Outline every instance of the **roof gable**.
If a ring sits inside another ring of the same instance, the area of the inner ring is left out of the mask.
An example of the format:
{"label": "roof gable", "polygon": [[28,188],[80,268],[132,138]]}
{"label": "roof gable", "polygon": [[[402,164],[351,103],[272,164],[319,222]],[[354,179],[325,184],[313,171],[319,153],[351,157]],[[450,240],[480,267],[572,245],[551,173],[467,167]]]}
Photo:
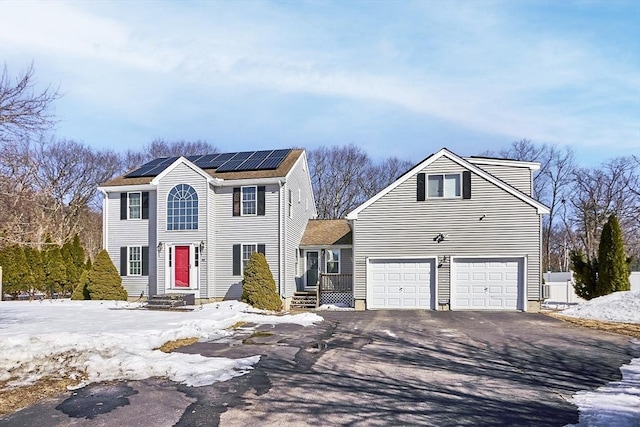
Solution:
{"label": "roof gable", "polygon": [[399,178],[384,189],[348,214],[346,218],[349,220],[353,220],[357,219],[359,213],[397,187],[427,167],[440,158],[445,157],[483,178],[528,204],[536,208],[539,214],[548,214],[549,210],[546,206],[497,178],[480,168],[466,160],[458,156],[445,148],[442,149],[423,160]]}
{"label": "roof gable", "polygon": [[[202,169],[183,157],[191,166],[198,169],[208,176],[209,179],[216,178],[222,182],[226,180],[258,179],[281,178],[285,178],[304,151],[303,149],[292,149],[287,156],[276,169],[250,170],[242,171],[217,172],[216,169]],[[156,177],[144,176],[146,177],[127,177],[127,174],[112,179],[100,185],[101,188],[117,187],[131,185],[144,185],[154,183],[156,178],[160,177],[162,173]],[[165,172],[172,167],[168,166],[163,172]]]}

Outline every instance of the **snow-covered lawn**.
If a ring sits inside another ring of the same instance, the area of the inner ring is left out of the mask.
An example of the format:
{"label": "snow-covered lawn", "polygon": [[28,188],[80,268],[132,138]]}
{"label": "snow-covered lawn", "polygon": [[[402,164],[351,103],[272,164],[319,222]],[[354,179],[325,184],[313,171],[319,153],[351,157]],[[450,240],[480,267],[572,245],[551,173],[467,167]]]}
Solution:
{"label": "snow-covered lawn", "polygon": [[310,313],[279,316],[261,314],[247,305],[236,301],[209,304],[187,312],[137,310],[138,305],[124,302],[45,300],[30,302],[0,302],[0,382],[8,382],[8,386],[29,385],[42,378],[51,376],[83,379],[82,384],[108,380],[165,377],[188,385],[199,386],[226,380],[245,373],[259,360],[259,356],[240,359],[210,358],[192,354],[164,353],[156,349],[168,341],[192,337],[209,340],[229,335],[233,332],[228,328],[238,322],[248,322],[260,324],[294,323],[306,326],[322,320],[318,315]]}
{"label": "snow-covered lawn", "polygon": [[[634,358],[629,364],[621,366],[622,380],[610,383],[593,391],[580,391],[573,396],[573,403],[579,408],[580,414],[579,423],[575,426],[610,426],[625,427],[640,426],[640,358]],[[559,315],[612,322],[631,323],[640,323],[640,291],[629,291],[615,293],[588,301],[562,311]],[[635,340],[634,345],[640,346],[640,341]]]}
{"label": "snow-covered lawn", "polygon": [[[107,380],[164,377],[189,385],[198,386],[226,380],[245,373],[259,360],[259,356],[240,359],[213,358],[181,353],[164,353],[156,349],[168,341],[193,337],[205,340],[225,337],[234,333],[229,328],[240,321],[261,324],[294,323],[306,326],[322,320],[318,315],[311,313],[279,316],[262,314],[237,301],[209,304],[190,312],[161,312],[136,309],[137,304],[118,302],[46,300],[39,302],[0,302],[0,382],[8,382],[9,387],[31,384],[46,376],[78,378],[80,384]],[[580,391],[572,399],[580,411],[580,426],[640,426],[640,359],[633,359],[629,364],[621,367],[622,380],[610,383],[593,391]],[[640,292],[618,292],[564,310],[561,314],[567,316],[630,323],[640,323]],[[335,305],[326,309],[341,309]],[[392,336],[393,331],[382,331]]]}

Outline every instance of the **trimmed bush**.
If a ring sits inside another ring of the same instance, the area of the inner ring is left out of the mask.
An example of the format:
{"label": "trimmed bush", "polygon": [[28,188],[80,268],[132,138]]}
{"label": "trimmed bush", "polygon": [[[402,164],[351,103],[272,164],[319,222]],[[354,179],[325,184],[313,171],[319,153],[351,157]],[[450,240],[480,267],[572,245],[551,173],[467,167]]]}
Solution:
{"label": "trimmed bush", "polygon": [[88,278],[87,289],[91,300],[126,300],[128,296],[122,285],[122,280],[117,270],[109,256],[106,250],[102,249],[97,255],[91,269],[88,274]]}
{"label": "trimmed bush", "polygon": [[574,287],[576,295],[587,300],[600,296],[598,293],[598,261],[595,259],[591,260],[587,259],[581,251],[576,250],[571,252],[570,256],[571,262],[571,268],[574,273]]}
{"label": "trimmed bush", "polygon": [[50,295],[57,292],[64,294],[70,291],[70,287],[67,281],[66,268],[61,252],[60,247],[52,242],[51,237],[47,236],[43,253],[44,269],[45,275],[44,280],[45,288],[49,291]]}
{"label": "trimmed bush", "polygon": [[603,229],[599,245],[598,264],[598,290],[601,295],[606,295],[613,292],[630,290],[629,272],[629,265],[625,255],[623,238],[619,223],[615,214],[610,216]]}
{"label": "trimmed bush", "polygon": [[83,270],[79,282],[75,288],[71,296],[71,300],[87,300],[91,299],[88,289],[88,276],[89,272],[87,270]]}
{"label": "trimmed bush", "polygon": [[265,256],[262,253],[254,252],[251,256],[244,271],[244,275],[242,283],[243,288],[242,301],[247,303],[256,308],[261,309],[277,311],[282,310],[282,302],[277,292],[276,285]]}

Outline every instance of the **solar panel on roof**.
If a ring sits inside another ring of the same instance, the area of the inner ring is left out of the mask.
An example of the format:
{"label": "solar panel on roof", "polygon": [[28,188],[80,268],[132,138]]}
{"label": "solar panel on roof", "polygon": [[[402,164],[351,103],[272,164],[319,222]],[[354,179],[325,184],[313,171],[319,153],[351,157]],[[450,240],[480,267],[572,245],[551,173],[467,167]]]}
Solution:
{"label": "solar panel on roof", "polygon": [[255,152],[253,151],[249,152],[239,152],[234,155],[232,159],[233,160],[245,160],[252,156]]}
{"label": "solar panel on roof", "polygon": [[255,158],[250,158],[237,167],[235,170],[238,171],[257,170],[259,166],[259,165],[265,160],[261,158],[253,159]]}
{"label": "solar panel on roof", "polygon": [[187,159],[188,160],[195,164],[200,158],[205,157],[202,155],[191,155],[193,156],[188,156],[186,157]]}
{"label": "solar panel on roof", "polygon": [[287,156],[291,151],[291,149],[281,149],[277,150],[274,150],[269,157],[281,157],[283,158]]}
{"label": "solar panel on roof", "polygon": [[268,157],[273,151],[271,150],[263,150],[261,151],[257,151],[249,158],[252,159],[262,159],[262,160]]}
{"label": "solar panel on roof", "polygon": [[233,159],[226,162],[218,168],[217,167],[216,172],[226,172],[235,171],[237,167],[241,165],[244,161],[245,160],[237,160]]}
{"label": "solar panel on roof", "polygon": [[259,167],[258,169],[261,170],[277,169],[282,162],[283,162],[284,158],[267,158]]}

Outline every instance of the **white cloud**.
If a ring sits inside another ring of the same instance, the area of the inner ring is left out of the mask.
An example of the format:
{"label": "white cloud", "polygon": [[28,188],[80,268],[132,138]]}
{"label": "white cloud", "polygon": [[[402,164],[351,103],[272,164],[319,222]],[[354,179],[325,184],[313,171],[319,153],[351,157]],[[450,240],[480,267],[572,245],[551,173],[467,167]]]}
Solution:
{"label": "white cloud", "polygon": [[202,93],[235,90],[317,95],[325,97],[386,104],[445,121],[470,130],[514,138],[527,137],[536,140],[595,146],[609,146],[613,137],[620,146],[637,147],[640,136],[637,112],[640,108],[640,76],[634,66],[637,56],[622,62],[606,55],[602,48],[571,34],[561,34],[559,30],[534,27],[503,3],[479,2],[449,3],[413,2],[387,20],[371,18],[373,24],[387,22],[377,31],[348,22],[355,17],[368,18],[367,11],[355,10],[345,16],[337,14],[330,26],[331,11],[316,7],[306,16],[289,5],[262,3],[197,3],[182,7],[161,2],[153,8],[133,2],[92,8],[90,3],[38,2],[3,2],[0,23],[0,45],[4,48],[22,49],[34,56],[57,57],[56,66],[74,75],[73,82],[63,82],[64,87],[82,88],[87,103],[110,105],[152,122],[152,115],[171,107],[176,86],[198,87]]}

